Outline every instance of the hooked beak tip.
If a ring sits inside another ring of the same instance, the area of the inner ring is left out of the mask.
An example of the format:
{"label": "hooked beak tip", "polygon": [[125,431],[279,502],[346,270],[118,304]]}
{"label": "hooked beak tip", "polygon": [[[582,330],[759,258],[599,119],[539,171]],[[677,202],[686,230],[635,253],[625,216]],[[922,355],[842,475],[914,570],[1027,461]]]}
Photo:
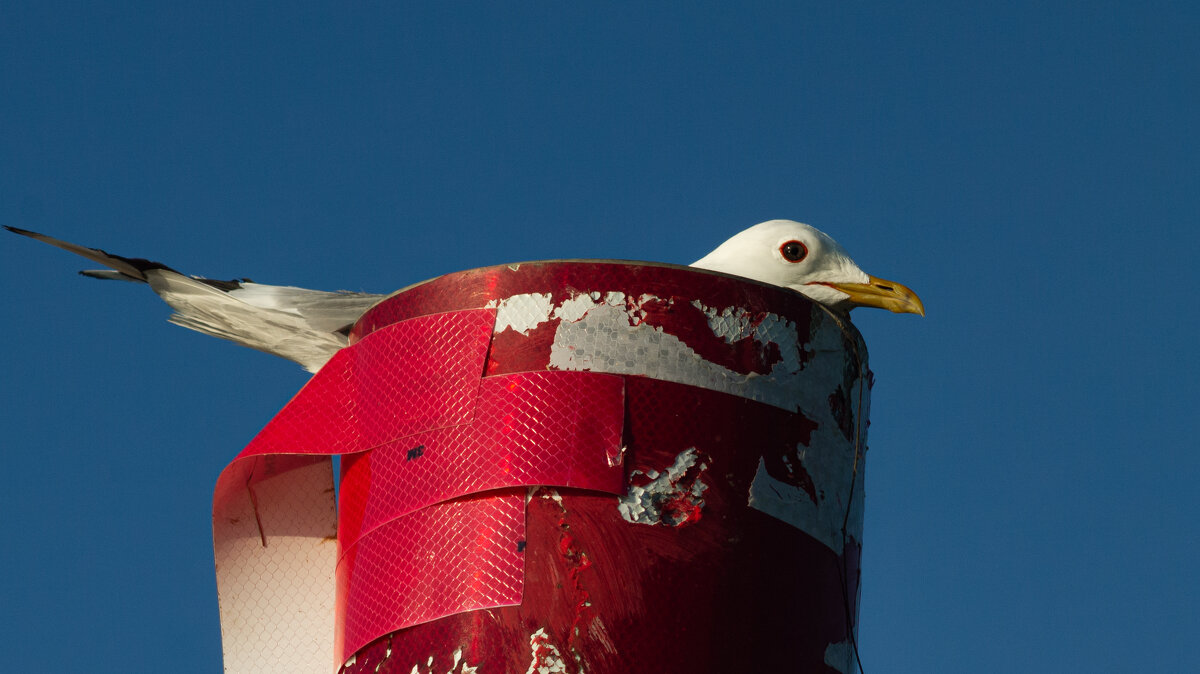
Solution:
{"label": "hooked beak tip", "polygon": [[911,313],[925,317],[925,309],[923,303],[914,291],[901,284],[872,276],[868,276],[868,283],[825,283],[849,296],[847,300],[851,308],[862,306],[886,309],[895,313]]}

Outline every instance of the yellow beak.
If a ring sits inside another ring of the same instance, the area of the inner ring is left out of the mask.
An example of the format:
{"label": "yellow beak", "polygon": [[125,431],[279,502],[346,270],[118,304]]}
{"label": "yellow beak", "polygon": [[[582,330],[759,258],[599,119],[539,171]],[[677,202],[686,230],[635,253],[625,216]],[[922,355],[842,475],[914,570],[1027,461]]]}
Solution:
{"label": "yellow beak", "polygon": [[901,284],[869,276],[869,283],[823,283],[849,295],[849,300],[853,308],[859,306],[875,307],[889,310],[896,313],[911,313],[925,316],[923,304],[915,292]]}

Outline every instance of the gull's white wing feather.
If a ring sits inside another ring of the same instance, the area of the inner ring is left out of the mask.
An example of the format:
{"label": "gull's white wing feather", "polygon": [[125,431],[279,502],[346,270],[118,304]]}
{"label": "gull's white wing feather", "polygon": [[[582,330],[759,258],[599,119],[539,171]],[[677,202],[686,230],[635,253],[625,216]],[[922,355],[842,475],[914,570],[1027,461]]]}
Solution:
{"label": "gull's white wing feather", "polygon": [[29,231],[6,226],[11,231],[69,251],[111,268],[106,270],[80,272],[93,278],[145,282],[176,311],[168,320],[178,325],[292,360],[314,373],[338,350],[348,344],[348,330],[362,314],[386,295],[349,292],[328,292],[285,286],[259,284],[248,281],[218,281],[185,275],[160,263],[140,258],[129,258],[74,244]]}
{"label": "gull's white wing feather", "polygon": [[237,289],[227,292],[174,271],[152,270],[146,273],[148,283],[157,294],[176,311],[169,319],[174,324],[292,360],[314,373],[348,342],[347,329],[383,296],[344,292],[325,292],[292,287],[244,283]]}

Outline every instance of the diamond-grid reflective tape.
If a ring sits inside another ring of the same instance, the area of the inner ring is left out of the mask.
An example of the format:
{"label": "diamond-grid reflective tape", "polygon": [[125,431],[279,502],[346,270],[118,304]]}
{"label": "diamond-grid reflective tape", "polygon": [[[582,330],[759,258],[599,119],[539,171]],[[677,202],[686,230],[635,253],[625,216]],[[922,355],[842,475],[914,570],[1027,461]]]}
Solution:
{"label": "diamond-grid reflective tape", "polygon": [[507,487],[541,485],[577,487],[618,494],[624,490],[624,474],[619,455],[624,407],[624,383],[620,377],[590,373],[533,372],[487,378],[481,382],[474,423],[415,434],[344,459],[340,492],[339,545],[345,550],[377,526],[422,507],[462,495]]}
{"label": "diamond-grid reflective tape", "polygon": [[464,611],[520,604],[522,594],[526,488],[518,488],[436,504],[392,520],[368,534],[347,550],[337,565],[337,623],[336,662],[340,664],[364,645],[395,630]]}
{"label": "diamond-grid reflective tape", "polygon": [[239,455],[283,453],[343,454],[361,451],[418,431],[464,423],[470,420],[494,322],[493,310],[473,310],[432,315],[410,319],[381,328],[350,348],[340,350],[304,388],[266,426]]}

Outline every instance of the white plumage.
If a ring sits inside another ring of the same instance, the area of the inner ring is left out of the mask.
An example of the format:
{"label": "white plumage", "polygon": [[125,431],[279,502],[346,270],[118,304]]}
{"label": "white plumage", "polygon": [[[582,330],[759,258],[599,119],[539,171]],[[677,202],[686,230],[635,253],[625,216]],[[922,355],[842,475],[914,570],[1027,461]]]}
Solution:
{"label": "white plumage", "polygon": [[129,258],[74,244],[33,232],[5,226],[10,230],[77,254],[110,269],[79,272],[92,278],[145,282],[175,311],[169,319],[172,323],[291,360],[314,373],[341,348],[347,345],[349,330],[362,314],[386,295],[342,291],[330,292],[254,283],[248,280],[218,281],[183,274],[160,263],[140,258]]}
{"label": "white plumage", "polygon": [[[145,259],[123,257],[18,228],[6,227],[10,231],[56,246],[108,267],[80,272],[93,278],[145,282],[176,311],[169,319],[172,323],[292,360],[314,373],[337,351],[347,345],[349,330],[362,314],[387,295],[350,292],[330,292],[254,283],[248,280],[218,281],[185,275],[162,264]],[[732,274],[794,289],[835,309],[848,310],[856,306],[876,306],[899,312],[924,313],[918,298],[903,286],[871,277],[861,271],[834,240],[811,226],[785,220],[775,220],[759,224],[736,235],[691,266]]]}

